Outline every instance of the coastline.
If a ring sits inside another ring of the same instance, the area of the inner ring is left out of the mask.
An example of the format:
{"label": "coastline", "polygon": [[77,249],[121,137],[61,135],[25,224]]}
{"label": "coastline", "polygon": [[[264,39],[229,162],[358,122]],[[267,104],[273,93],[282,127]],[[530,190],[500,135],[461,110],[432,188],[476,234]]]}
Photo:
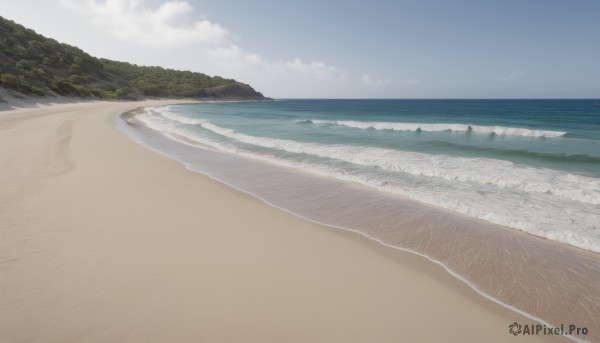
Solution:
{"label": "coastline", "polygon": [[[0,305],[7,310],[1,313],[0,339],[8,341],[57,341],[73,340],[96,341],[177,341],[196,340],[219,341],[392,341],[407,340],[430,341],[509,341],[508,324],[533,322],[483,297],[433,263],[417,255],[390,249],[363,237],[302,220],[200,174],[188,171],[178,162],[145,149],[112,126],[112,117],[134,107],[174,103],[167,100],[135,103],[96,103],[61,105],[0,113],[2,165],[11,166],[2,172],[2,188],[7,190],[0,199],[0,222],[7,224],[4,234],[6,246],[1,253]],[[563,337],[529,336],[526,341],[567,340]]]}
{"label": "coastline", "polygon": [[[121,120],[115,120],[117,126],[149,149],[179,161],[189,169],[201,173],[258,198],[270,205],[319,224],[356,233],[389,247],[418,254],[441,266],[481,295],[535,321],[559,327],[567,322],[585,327],[591,332],[586,338],[595,341],[599,323],[592,319],[600,316],[600,288],[590,286],[600,283],[599,256],[595,253],[495,224],[386,192],[375,192],[359,183],[315,175],[300,168],[267,160],[252,158],[243,152],[212,150],[209,139],[207,147],[186,132],[180,137],[176,131],[167,130],[169,138],[163,134],[160,126],[155,127],[135,118],[126,118],[127,124]],[[144,112],[161,112],[161,107],[138,112],[142,117]]]}

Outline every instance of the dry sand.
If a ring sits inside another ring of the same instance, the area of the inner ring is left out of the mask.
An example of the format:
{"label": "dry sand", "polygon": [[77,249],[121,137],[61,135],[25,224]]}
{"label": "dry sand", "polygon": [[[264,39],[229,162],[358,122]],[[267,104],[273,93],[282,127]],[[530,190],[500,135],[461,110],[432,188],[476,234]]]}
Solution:
{"label": "dry sand", "polygon": [[155,101],[141,103],[105,102],[55,105],[0,112],[0,315],[0,342],[425,342],[492,342],[549,341],[548,337],[514,337],[507,332],[511,322],[535,323],[482,297],[441,268],[421,257],[388,248],[357,235],[307,222],[203,176],[186,170],[181,164],[139,146],[112,125],[112,116],[135,107],[169,102]]}

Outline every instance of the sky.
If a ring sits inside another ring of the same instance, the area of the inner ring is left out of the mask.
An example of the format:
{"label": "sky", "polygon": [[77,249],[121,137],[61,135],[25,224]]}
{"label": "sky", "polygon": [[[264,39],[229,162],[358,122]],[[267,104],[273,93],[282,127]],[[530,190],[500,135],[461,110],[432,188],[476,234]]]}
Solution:
{"label": "sky", "polygon": [[244,0],[0,0],[0,15],[59,41],[79,47],[94,56],[144,65],[153,65],[217,75],[247,83],[267,96],[275,98],[600,98],[600,1],[592,0],[420,0],[408,1],[306,0],[300,1]]}

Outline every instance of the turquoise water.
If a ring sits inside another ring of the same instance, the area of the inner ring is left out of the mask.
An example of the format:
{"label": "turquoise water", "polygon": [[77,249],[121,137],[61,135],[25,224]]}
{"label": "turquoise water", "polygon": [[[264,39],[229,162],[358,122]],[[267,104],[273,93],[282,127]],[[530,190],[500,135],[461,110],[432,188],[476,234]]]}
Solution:
{"label": "turquoise water", "polygon": [[393,193],[470,216],[592,251],[600,252],[600,127],[600,106],[593,100],[280,100],[268,102],[216,103],[171,106],[150,109],[136,117],[141,122],[173,139],[204,148],[210,148],[292,168],[309,173],[362,184],[377,192]]}

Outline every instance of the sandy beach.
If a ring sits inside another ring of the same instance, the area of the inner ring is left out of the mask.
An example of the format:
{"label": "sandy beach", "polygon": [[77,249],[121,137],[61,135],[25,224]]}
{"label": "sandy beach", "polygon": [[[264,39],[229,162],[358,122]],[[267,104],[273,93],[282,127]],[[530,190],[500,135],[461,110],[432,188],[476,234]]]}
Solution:
{"label": "sandy beach", "polygon": [[168,100],[137,102],[97,102],[49,105],[0,112],[0,342],[421,342],[457,342],[568,341],[562,336],[513,336],[507,331],[511,322],[536,323],[485,298],[435,264],[419,256],[388,248],[358,235],[308,222],[183,167],[180,163],[139,146],[113,125],[113,116],[134,108],[172,103]]}

